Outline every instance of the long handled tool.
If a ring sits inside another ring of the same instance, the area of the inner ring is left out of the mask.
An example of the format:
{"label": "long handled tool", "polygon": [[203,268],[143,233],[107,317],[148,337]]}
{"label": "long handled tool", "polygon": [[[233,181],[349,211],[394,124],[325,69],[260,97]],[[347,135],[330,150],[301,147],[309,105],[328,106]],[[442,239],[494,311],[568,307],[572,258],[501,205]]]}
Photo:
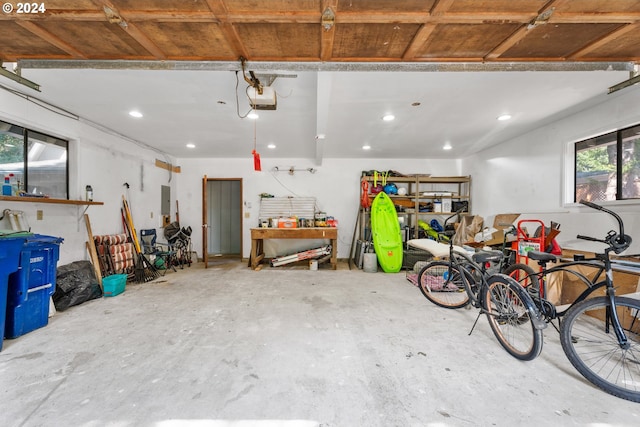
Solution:
{"label": "long handled tool", "polygon": [[274,258],[271,261],[271,266],[274,267],[283,265],[307,259],[316,258],[325,255],[331,254],[332,247],[329,245],[322,247],[301,252],[285,256]]}
{"label": "long handled tool", "polygon": [[123,204],[123,209],[124,219],[134,246],[137,256],[135,267],[135,280],[140,283],[152,280],[156,278],[160,277],[160,273],[156,267],[148,260],[142,251],[133,222],[130,209],[127,201],[124,195],[122,196]]}

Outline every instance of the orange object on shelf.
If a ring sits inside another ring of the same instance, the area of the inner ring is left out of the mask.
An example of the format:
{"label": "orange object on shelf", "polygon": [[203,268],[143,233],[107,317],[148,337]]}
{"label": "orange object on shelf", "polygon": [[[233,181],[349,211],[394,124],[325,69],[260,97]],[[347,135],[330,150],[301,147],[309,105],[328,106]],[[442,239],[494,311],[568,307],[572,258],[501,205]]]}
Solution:
{"label": "orange object on shelf", "polygon": [[280,218],[278,221],[278,228],[297,228],[297,220],[294,218]]}

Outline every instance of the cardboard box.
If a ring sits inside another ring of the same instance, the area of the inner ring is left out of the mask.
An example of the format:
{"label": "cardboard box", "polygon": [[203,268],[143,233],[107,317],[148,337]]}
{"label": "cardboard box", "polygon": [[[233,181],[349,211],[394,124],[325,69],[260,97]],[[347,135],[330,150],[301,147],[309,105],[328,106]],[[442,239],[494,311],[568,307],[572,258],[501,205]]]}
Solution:
{"label": "cardboard box", "polygon": [[[519,218],[520,214],[499,214],[495,216],[493,226],[497,231],[492,233],[492,238],[481,243],[485,246],[491,246],[502,245],[504,241],[504,230],[507,229]],[[513,241],[515,238],[515,236],[510,236]]]}
{"label": "cardboard box", "polygon": [[297,228],[297,220],[294,218],[279,218],[278,223],[278,228]]}

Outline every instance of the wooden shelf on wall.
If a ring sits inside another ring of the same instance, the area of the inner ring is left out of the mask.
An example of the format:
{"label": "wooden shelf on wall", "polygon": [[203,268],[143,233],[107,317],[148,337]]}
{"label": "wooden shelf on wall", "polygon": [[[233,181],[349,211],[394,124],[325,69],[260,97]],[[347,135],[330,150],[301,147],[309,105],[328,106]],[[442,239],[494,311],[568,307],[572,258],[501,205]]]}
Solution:
{"label": "wooden shelf on wall", "polygon": [[103,205],[103,202],[91,201],[75,200],[57,199],[53,198],[35,197],[6,196],[0,196],[0,201],[22,202],[35,203],[63,204],[66,205]]}

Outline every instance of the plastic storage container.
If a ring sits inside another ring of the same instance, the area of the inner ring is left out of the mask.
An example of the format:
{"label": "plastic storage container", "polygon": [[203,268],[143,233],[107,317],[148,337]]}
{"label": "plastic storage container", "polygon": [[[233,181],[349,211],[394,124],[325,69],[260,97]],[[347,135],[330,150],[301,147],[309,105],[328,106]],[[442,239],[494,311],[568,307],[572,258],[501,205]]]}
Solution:
{"label": "plastic storage container", "polygon": [[25,334],[48,324],[50,296],[55,292],[57,263],[59,256],[59,245],[63,239],[56,237],[35,234],[26,238],[20,252],[19,269],[9,276],[5,332],[5,338],[15,338]]}
{"label": "plastic storage container", "polygon": [[109,276],[102,278],[103,294],[106,297],[112,297],[121,294],[125,290],[127,278],[127,274],[117,274]]}
{"label": "plastic storage container", "polygon": [[7,305],[8,287],[9,275],[17,271],[19,266],[20,252],[22,248],[27,234],[23,233],[17,235],[13,232],[6,234],[0,231],[0,351],[2,350],[4,337],[6,312]]}

